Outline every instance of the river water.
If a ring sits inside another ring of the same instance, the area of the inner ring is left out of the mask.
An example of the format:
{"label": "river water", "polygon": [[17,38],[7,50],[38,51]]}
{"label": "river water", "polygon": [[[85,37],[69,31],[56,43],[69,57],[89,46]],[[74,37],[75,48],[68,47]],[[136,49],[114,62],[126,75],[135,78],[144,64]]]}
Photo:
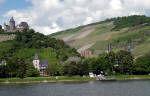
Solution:
{"label": "river water", "polygon": [[105,82],[99,82],[101,81],[93,82],[81,82],[63,83],[48,83],[30,84],[8,84],[0,85],[0,96],[150,96],[150,81],[146,80],[142,80],[138,81],[123,81]]}

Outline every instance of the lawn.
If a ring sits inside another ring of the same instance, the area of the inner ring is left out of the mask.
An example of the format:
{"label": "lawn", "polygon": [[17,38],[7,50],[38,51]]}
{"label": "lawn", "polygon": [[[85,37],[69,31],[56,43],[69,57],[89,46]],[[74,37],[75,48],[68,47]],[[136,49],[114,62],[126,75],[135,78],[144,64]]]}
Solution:
{"label": "lawn", "polygon": [[57,79],[58,77],[57,81],[55,76],[53,77],[30,77],[22,79],[18,78],[2,78],[0,79],[0,83],[33,83],[48,82],[62,82],[77,81],[94,81],[97,79],[95,78],[84,77],[76,76],[70,76],[72,77],[66,76],[58,76]]}

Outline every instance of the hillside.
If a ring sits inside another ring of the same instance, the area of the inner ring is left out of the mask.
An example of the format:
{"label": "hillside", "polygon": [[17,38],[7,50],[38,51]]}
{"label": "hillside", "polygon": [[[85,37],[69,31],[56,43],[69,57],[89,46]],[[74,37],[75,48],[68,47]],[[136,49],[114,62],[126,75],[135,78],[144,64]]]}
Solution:
{"label": "hillside", "polygon": [[79,54],[72,48],[71,48],[67,45],[61,40],[57,40],[54,38],[49,38],[49,37],[39,33],[35,33],[35,31],[33,30],[25,30],[22,32],[16,32],[16,35],[14,35],[14,39],[1,42],[0,45],[1,50],[0,51],[0,61],[3,60],[7,60],[13,57],[22,58],[24,58],[27,62],[31,63],[33,59],[36,52],[38,54],[40,59],[43,60],[47,60],[49,63],[61,61],[65,61],[68,57],[75,56],[79,56]]}
{"label": "hillside", "polygon": [[81,26],[77,28],[55,33],[49,36],[52,37],[53,37],[64,40],[64,41],[72,47],[76,48],[79,52],[83,50],[89,49],[94,50],[92,51],[96,53],[95,54],[99,52],[100,53],[104,52],[107,50],[108,42],[111,42],[113,51],[116,51],[127,48],[127,46],[131,45],[133,50],[132,49],[132,53],[136,56],[140,56],[150,51],[150,27],[150,17],[143,16],[139,16],[135,15],[136,16],[120,17],[116,18],[108,19],[104,21],[91,24],[85,26]]}

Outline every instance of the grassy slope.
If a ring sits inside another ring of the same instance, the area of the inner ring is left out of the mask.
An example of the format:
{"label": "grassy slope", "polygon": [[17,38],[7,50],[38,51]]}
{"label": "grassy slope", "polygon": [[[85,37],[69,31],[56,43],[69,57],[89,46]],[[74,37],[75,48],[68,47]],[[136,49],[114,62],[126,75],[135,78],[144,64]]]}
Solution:
{"label": "grassy slope", "polygon": [[59,61],[56,57],[56,50],[55,50],[51,48],[47,48],[37,49],[31,48],[33,49],[29,48],[24,48],[26,49],[22,49],[15,53],[15,56],[24,58],[29,62],[31,62],[33,60],[35,53],[37,53],[41,61],[42,60],[46,60],[50,63],[54,62]]}
{"label": "grassy slope", "polygon": [[[92,25],[92,26],[94,30],[93,32],[89,34],[85,37],[80,39],[78,39],[74,41],[70,44],[71,46],[77,48],[77,49],[83,47],[81,46],[86,45],[91,43],[95,43],[90,49],[95,50],[99,50],[103,52],[107,50],[107,46],[109,40],[110,41],[113,43],[113,50],[116,51],[123,49],[128,45],[132,45],[134,49],[133,48],[133,53],[135,56],[139,56],[144,54],[150,51],[150,42],[149,44],[150,38],[150,26],[142,25],[131,28],[128,28],[128,27],[118,30],[113,30],[112,32],[112,28],[114,28],[114,26],[112,22],[104,22],[106,23]],[[68,31],[66,32],[68,33],[63,32],[63,34],[59,33],[52,36],[61,39],[70,35],[76,34],[81,32],[82,29],[85,29],[90,26],[89,24],[89,26],[81,27],[80,30],[78,30],[75,32],[76,29]],[[136,42],[128,43],[129,41],[133,41],[136,40]]]}
{"label": "grassy slope", "polygon": [[[21,49],[14,53],[14,55],[20,58],[23,58],[29,62],[31,62],[33,60],[35,53],[37,53],[41,61],[42,60],[46,60],[50,63],[55,62],[60,60],[56,58],[56,50],[51,48],[43,48],[39,49],[29,48],[23,48],[25,49]],[[6,41],[8,42],[1,42],[0,45],[1,51],[0,49],[0,54],[4,54],[3,53],[8,51],[9,50],[10,50],[12,44],[11,41]]]}

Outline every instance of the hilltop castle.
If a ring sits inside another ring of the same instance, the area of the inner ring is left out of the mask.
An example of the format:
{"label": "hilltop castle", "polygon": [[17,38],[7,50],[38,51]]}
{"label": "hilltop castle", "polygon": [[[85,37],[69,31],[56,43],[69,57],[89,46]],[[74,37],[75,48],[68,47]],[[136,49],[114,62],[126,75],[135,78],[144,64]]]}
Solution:
{"label": "hilltop castle", "polygon": [[4,30],[8,32],[14,32],[18,30],[18,31],[22,31],[24,28],[29,29],[29,26],[27,22],[22,22],[18,25],[16,27],[15,22],[15,21],[13,17],[12,16],[9,22],[9,25],[6,25],[6,23],[4,23]]}

